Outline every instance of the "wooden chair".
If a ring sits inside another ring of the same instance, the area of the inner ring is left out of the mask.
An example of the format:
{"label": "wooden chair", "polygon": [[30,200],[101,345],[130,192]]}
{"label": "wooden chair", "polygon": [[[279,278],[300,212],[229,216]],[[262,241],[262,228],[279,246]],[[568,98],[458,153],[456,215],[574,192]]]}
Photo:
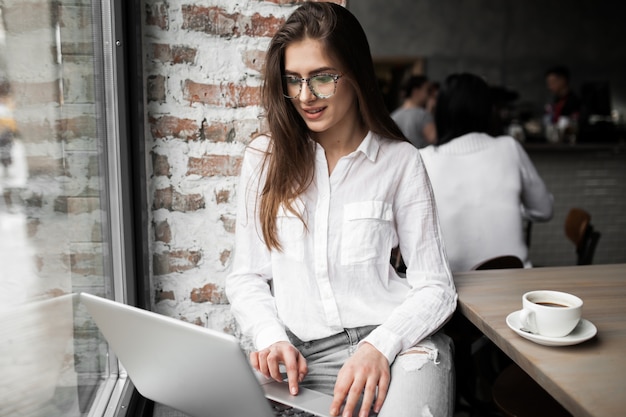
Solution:
{"label": "wooden chair", "polygon": [[577,259],[577,265],[592,265],[594,253],[601,235],[591,224],[591,215],[586,211],[579,208],[572,208],[567,215],[564,225],[565,235],[574,245],[576,249]]}
{"label": "wooden chair", "polygon": [[532,237],[532,233],[533,223],[531,220],[524,220],[524,237],[527,248],[530,249]]}
{"label": "wooden chair", "polygon": [[523,268],[524,266],[522,261],[518,257],[510,255],[505,255],[496,257],[483,261],[471,268],[473,270],[483,270],[502,269]]}

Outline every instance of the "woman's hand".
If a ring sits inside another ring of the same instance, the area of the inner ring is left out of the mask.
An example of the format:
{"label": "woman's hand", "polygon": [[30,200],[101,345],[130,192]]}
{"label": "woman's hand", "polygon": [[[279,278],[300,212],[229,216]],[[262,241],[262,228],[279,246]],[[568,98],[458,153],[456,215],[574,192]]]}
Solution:
{"label": "woman's hand", "polygon": [[338,415],[342,404],[345,403],[342,415],[346,417],[351,417],[362,392],[363,400],[359,413],[359,417],[368,417],[372,404],[374,404],[373,412],[379,413],[387,393],[390,381],[390,367],[386,357],[372,345],[364,342],[357,350],[352,357],[345,362],[338,374],[334,390],[334,398],[331,406],[330,413],[333,417]]}
{"label": "woman's hand", "polygon": [[279,365],[284,364],[286,370],[290,393],[295,396],[298,392],[298,385],[304,378],[308,371],[306,360],[303,356],[293,345],[284,341],[275,343],[267,348],[250,354],[250,360],[252,367],[260,372],[267,378],[272,378],[277,381],[282,382],[283,378],[280,371]]}

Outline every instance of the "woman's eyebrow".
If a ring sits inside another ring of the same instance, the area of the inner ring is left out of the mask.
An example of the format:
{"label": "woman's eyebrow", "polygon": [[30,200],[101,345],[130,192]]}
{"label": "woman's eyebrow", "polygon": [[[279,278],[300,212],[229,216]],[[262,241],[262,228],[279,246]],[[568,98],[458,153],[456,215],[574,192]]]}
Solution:
{"label": "woman's eyebrow", "polygon": [[[332,67],[324,66],[326,67],[321,67],[313,70],[309,72],[309,76],[311,74],[316,74],[330,72],[338,72],[338,70]],[[285,75],[296,76],[301,77],[301,74],[297,72],[291,71],[287,69],[285,69]]]}

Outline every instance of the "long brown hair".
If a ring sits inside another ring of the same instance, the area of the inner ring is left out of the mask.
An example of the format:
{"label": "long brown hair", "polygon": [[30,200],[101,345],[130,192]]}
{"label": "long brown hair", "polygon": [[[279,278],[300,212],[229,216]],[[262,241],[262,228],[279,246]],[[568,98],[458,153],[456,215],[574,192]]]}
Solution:
{"label": "long brown hair", "polygon": [[386,137],[401,140],[407,140],[388,114],[376,77],[366,36],[357,18],[344,7],[331,3],[320,3],[308,2],[296,9],[272,38],[266,57],[263,86],[261,93],[271,137],[271,144],[265,159],[266,179],[261,194],[259,215],[264,239],[268,248],[280,250],[281,246],[276,233],[276,215],[281,204],[304,222],[302,216],[293,207],[294,200],[307,189],[313,180],[315,148],[308,138],[308,128],[290,100],[283,96],[284,53],[287,46],[291,43],[309,38],[322,42],[329,53],[345,69],[344,76],[353,86],[356,92],[360,115],[365,128]]}

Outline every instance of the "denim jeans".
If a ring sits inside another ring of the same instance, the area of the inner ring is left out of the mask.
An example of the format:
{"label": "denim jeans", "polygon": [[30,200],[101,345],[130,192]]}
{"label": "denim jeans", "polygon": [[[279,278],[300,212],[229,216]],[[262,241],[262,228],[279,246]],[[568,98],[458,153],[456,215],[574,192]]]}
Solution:
{"label": "denim jeans", "polygon": [[[440,332],[424,340],[415,346],[400,353],[391,365],[391,380],[387,396],[378,417],[439,417],[452,416],[454,409],[454,385],[453,344],[448,336]],[[367,326],[358,328],[346,329],[340,333],[326,338],[307,342],[300,341],[295,335],[288,333],[292,343],[306,358],[309,372],[301,385],[305,387],[332,395],[337,375],[343,364],[356,349],[358,343],[370,333],[377,326]]]}

